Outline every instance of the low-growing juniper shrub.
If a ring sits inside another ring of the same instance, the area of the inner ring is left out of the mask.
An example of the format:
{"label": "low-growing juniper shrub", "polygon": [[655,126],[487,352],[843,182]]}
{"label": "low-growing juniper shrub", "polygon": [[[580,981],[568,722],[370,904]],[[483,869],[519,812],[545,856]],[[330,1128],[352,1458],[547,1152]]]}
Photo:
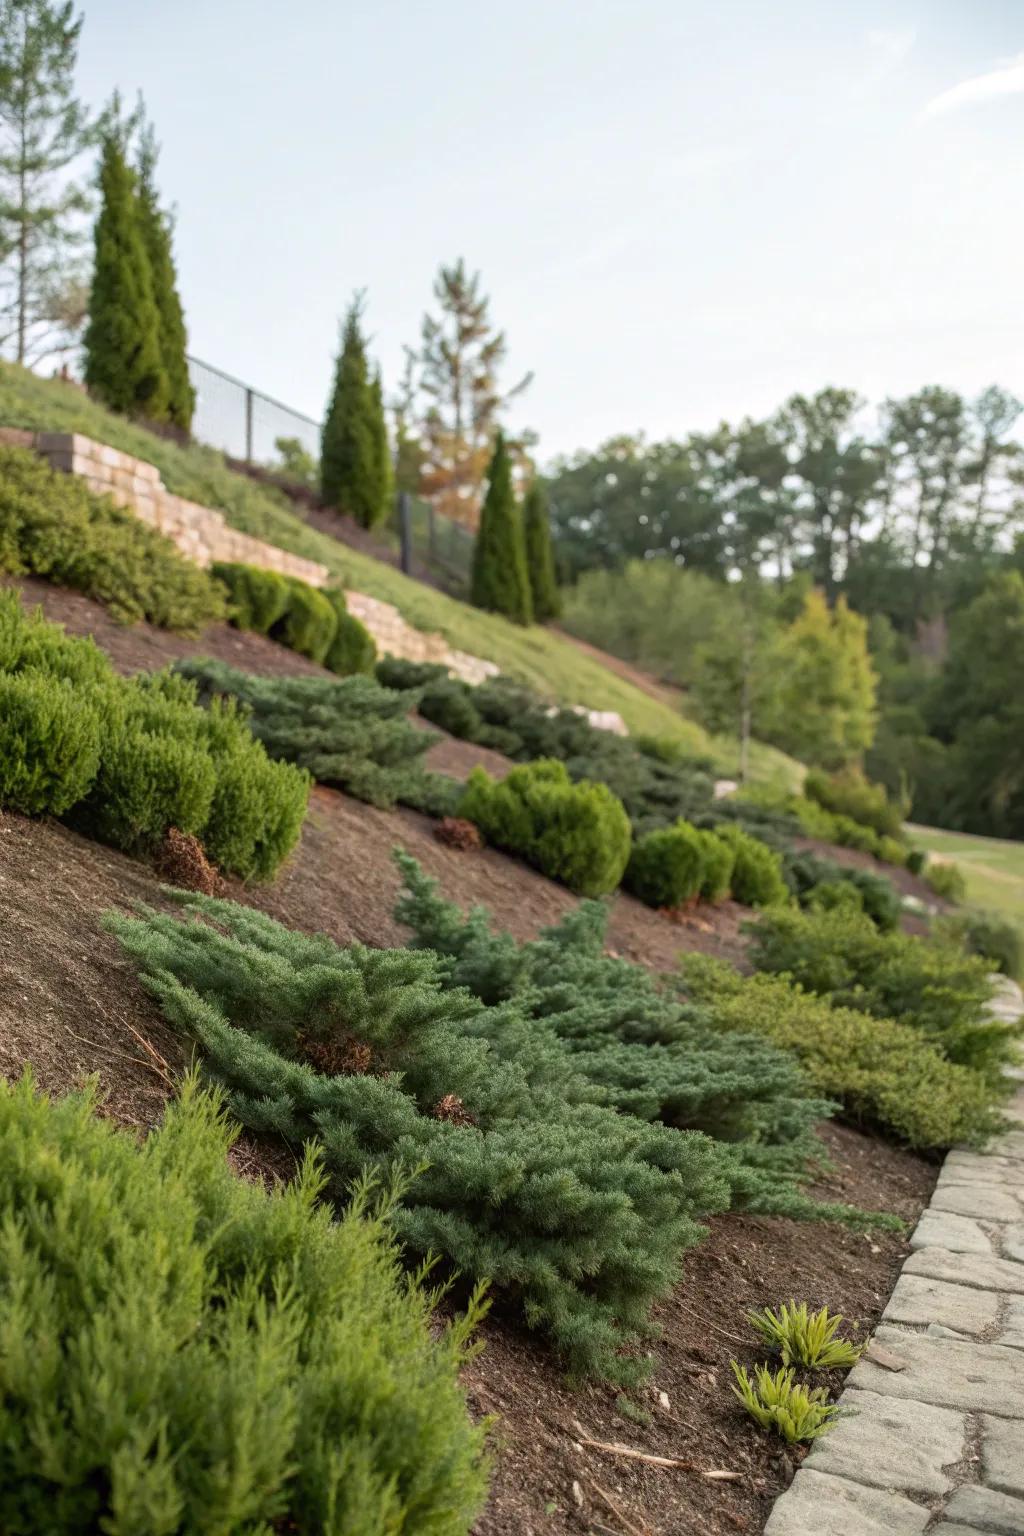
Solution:
{"label": "low-growing juniper shrub", "polygon": [[316,677],[268,678],[246,674],[214,660],[178,662],[176,672],[197,684],[203,703],[222,696],[235,699],[246,713],[249,727],[271,756],[304,767],[317,781],[337,787],[382,809],[402,802],[433,815],[452,814],[462,791],[456,781],[423,769],[423,756],[437,738],[433,733],[415,727],[407,717],[415,698],[410,693],[386,689],[369,677],[357,676],[341,679]]}
{"label": "low-growing juniper shrub", "polygon": [[845,903],[867,914],[880,930],[893,931],[898,927],[901,910],[901,899],[891,880],[869,870],[841,865],[835,861],[810,852],[784,854],[784,874],[788,885],[802,907],[839,905]]}

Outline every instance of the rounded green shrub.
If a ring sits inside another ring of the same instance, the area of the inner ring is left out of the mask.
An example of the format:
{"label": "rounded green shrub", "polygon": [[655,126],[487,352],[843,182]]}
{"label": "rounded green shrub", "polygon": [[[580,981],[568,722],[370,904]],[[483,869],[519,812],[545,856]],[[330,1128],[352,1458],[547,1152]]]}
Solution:
{"label": "rounded green shrub", "polygon": [[805,795],[828,811],[851,819],[879,835],[898,839],[902,826],[904,807],[890,801],[883,785],[870,782],[858,769],[847,769],[829,775],[813,769],[806,776],[803,788]]}
{"label": "rounded green shrub", "polygon": [[338,587],[324,590],[323,595],[330,603],[336,615],[336,630],[324,659],[324,665],[337,675],[373,674],[377,654],[375,641],[364,624],[348,612],[344,590]]}
{"label": "rounded green shrub", "polygon": [[242,563],[226,562],[214,562],[211,573],[224,584],[229,594],[231,622],[241,629],[255,631],[266,636],[284,615],[289,605],[291,593],[287,579],[277,572]]}
{"label": "rounded green shrub", "polygon": [[32,670],[12,674],[0,673],[0,806],[31,815],[47,813],[60,816],[87,794],[99,770],[101,723],[98,713],[77,697],[70,682]]}
{"label": "rounded green shrub", "polygon": [[634,845],[624,879],[626,888],[648,906],[660,909],[675,909],[699,897],[704,874],[704,843],[700,831],[681,820],[673,827],[652,832],[640,838]]}
{"label": "rounded green shrub", "polygon": [[699,832],[703,858],[703,869],[700,892],[701,899],[712,902],[725,900],[731,893],[733,873],[736,861],[736,851],[728,840],[719,836],[715,830],[702,830]]}
{"label": "rounded green shrub", "polygon": [[876,856],[881,860],[896,867],[904,867],[907,862],[908,851],[906,845],[897,838],[883,834],[878,840],[876,851]]}
{"label": "rounded green shrub", "polygon": [[54,1102],[36,1094],[28,1077],[15,1087],[0,1081],[0,1221],[5,1237],[0,1332],[5,1341],[4,1433],[0,1440],[0,1529],[63,1536],[89,1532],[342,1532],[360,1536],[402,1531],[424,1536],[466,1536],[487,1494],[482,1430],[470,1421],[458,1375],[480,1304],[442,1326],[422,1285],[402,1273],[390,1221],[397,1193],[359,1183],[353,1204],[337,1219],[322,1200],[327,1178],[319,1154],[308,1151],[295,1178],[272,1187],[233,1174],[227,1155],[237,1133],[224,1117],[219,1097],[199,1092],[192,1077],[145,1142],[99,1117],[87,1093]]}
{"label": "rounded green shrub", "polygon": [[955,863],[945,863],[930,859],[926,867],[924,877],[928,884],[937,896],[954,903],[962,902],[966,896],[966,880],[960,868]]}
{"label": "rounded green shrub", "polygon": [[337,616],[334,606],[323,593],[297,578],[286,578],[289,589],[288,605],[283,615],[270,630],[270,635],[288,648],[321,664],[326,657],[337,629]]}
{"label": "rounded green shrub", "polygon": [[521,855],[553,879],[558,879],[580,895],[597,896],[611,891],[619,884],[629,859],[631,843],[630,822],[621,803],[605,785],[582,780],[574,785],[563,762],[544,759],[514,768],[503,781],[495,781],[479,766],[471,772],[459,806],[459,815],[475,822],[491,844]]}
{"label": "rounded green shrub", "polygon": [[731,888],[734,899],[742,904],[754,907],[767,907],[788,902],[789,892],[783,876],[781,855],[733,823],[724,823],[716,829],[718,837],[728,844],[734,855],[734,862],[731,878]]}

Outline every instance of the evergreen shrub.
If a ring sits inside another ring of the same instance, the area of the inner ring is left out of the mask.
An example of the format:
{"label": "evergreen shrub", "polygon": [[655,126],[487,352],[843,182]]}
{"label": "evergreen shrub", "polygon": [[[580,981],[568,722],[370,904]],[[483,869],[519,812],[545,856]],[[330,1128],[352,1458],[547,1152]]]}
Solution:
{"label": "evergreen shrub", "polygon": [[79,477],[53,470],[33,451],[0,445],[0,568],[15,576],[30,574],[72,589],[104,605],[118,622],[129,623],[144,620],[162,627],[190,633],[226,616],[223,590],[211,575],[184,557],[170,540],[106,497],[94,494]]}
{"label": "evergreen shrub", "polygon": [[948,1062],[941,1050],[912,1025],[872,1016],[854,1008],[834,1005],[785,977],[762,974],[745,978],[721,960],[690,954],[682,960],[683,986],[688,997],[708,1009],[715,1029],[759,1035],[797,1057],[811,1086],[841,1104],[847,1117],[883,1127],[916,1148],[944,1148],[965,1141],[980,1145],[998,1125],[992,1088],[980,1071]]}
{"label": "evergreen shrub", "polygon": [[624,879],[625,888],[649,906],[661,909],[675,909],[695,900],[700,894],[705,872],[705,839],[703,834],[686,822],[680,821],[673,827],[648,833],[634,844]]}
{"label": "evergreen shrub", "polygon": [[783,876],[781,855],[765,843],[752,836],[736,823],[722,823],[716,830],[718,837],[728,844],[734,855],[734,863],[730,879],[732,894],[736,901],[752,907],[768,907],[789,901],[789,893]]}
{"label": "evergreen shrub", "polygon": [[699,831],[703,862],[703,870],[700,891],[701,899],[711,902],[723,901],[731,894],[732,879],[736,861],[736,851],[729,839],[721,836],[714,830],[704,829]]}
{"label": "evergreen shrub", "polygon": [[1021,1030],[994,1020],[985,1010],[992,993],[985,962],[944,943],[900,933],[881,933],[864,914],[841,911],[802,912],[779,908],[765,915],[752,930],[751,958],[760,970],[787,975],[807,990],[881,1018],[894,1018],[917,1029],[951,1060],[975,1068],[997,1082],[1012,1053],[1012,1040]]}
{"label": "evergreen shrub", "polygon": [[0,673],[0,804],[27,815],[62,814],[86,794],[96,775],[100,757],[101,719],[95,709],[80,704],[70,682],[35,671],[14,674]]}
{"label": "evergreen shrub", "polygon": [[337,629],[337,614],[331,601],[321,592],[298,578],[286,577],[289,593],[288,604],[282,616],[269,631],[270,636],[299,654],[319,663],[323,662],[329,650]]}
{"label": "evergreen shrub", "polygon": [[37,615],[23,613],[15,593],[0,594],[0,696],[13,729],[0,751],[0,803],[26,812],[60,814],[85,831],[136,855],[154,853],[170,826],[201,838],[210,857],[229,874],[270,877],[298,839],[306,808],[310,780],[301,770],[270,761],[233,705],[220,704],[208,712],[197,707],[195,687],[167,674],[121,679],[91,640],[72,639]]}
{"label": "evergreen shrub", "polygon": [[359,673],[373,675],[376,658],[376,645],[369,631],[364,624],[348,611],[344,590],[339,587],[324,589],[323,595],[335,611],[336,629],[324,659],[324,665],[338,676],[347,676]]}
{"label": "evergreen shrub", "polygon": [[891,932],[898,926],[902,908],[899,894],[889,879],[868,870],[841,865],[830,859],[808,852],[784,854],[784,872],[788,884],[802,906],[849,904],[856,910],[866,912],[880,929]]}
{"label": "evergreen shrub", "polygon": [[661,992],[647,972],[603,955],[605,908],[590,901],[530,945],[490,932],[485,912],[464,919],[403,855],[406,890],[395,914],[414,929],[415,950],[339,949],[325,937],[293,933],[253,909],[204,897],[182,896],[185,918],[150,912],[108,919],[172,1023],[201,1044],[205,1071],[224,1085],[233,1109],[254,1133],[321,1141],[334,1199],[344,1205],[354,1178],[427,1164],[404,1193],[392,1223],[410,1257],[435,1252],[468,1278],[488,1276],[500,1297],[521,1307],[528,1324],[550,1335],[573,1371],[628,1383],[644,1375],[650,1362],[623,1349],[649,1336],[651,1303],[676,1283],[680,1255],[701,1237],[700,1216],[726,1206],[862,1220],[845,1207],[820,1207],[799,1188],[815,1145],[812,1127],[828,1108],[807,1089],[794,1062],[756,1036],[723,1039],[697,1014]]}
{"label": "evergreen shrub", "polygon": [[847,769],[830,775],[814,769],[807,773],[803,787],[804,795],[831,813],[846,816],[861,825],[870,828],[881,837],[900,838],[905,808],[890,801],[884,786],[872,783],[856,769]]}
{"label": "evergreen shrub", "polygon": [[981,957],[1000,972],[1017,981],[1024,980],[1024,930],[1019,923],[998,913],[973,909],[943,916],[935,922],[935,934],[949,942],[958,944],[970,953]]}
{"label": "evergreen shrub", "polygon": [[266,636],[284,615],[289,605],[291,593],[287,579],[280,573],[243,563],[217,562],[212,565],[212,574],[226,585],[229,594],[231,622],[241,629],[255,631]]}
{"label": "evergreen shrub", "polygon": [[955,903],[962,902],[966,896],[966,881],[962,872],[956,864],[939,862],[930,859],[925,869],[924,878],[935,894],[945,900]]}
{"label": "evergreen shrub", "polygon": [[263,743],[271,757],[301,766],[315,778],[383,809],[401,802],[435,815],[452,814],[461,791],[455,780],[424,770],[421,759],[437,737],[412,725],[406,716],[415,700],[413,694],[386,689],[367,676],[338,679],[325,677],[267,678],[246,674],[214,660],[178,662],[175,672],[197,683],[203,703],[218,697],[233,697],[245,712],[249,729]]}
{"label": "evergreen shrub", "polygon": [[619,884],[630,855],[631,839],[630,823],[622,804],[603,783],[572,782],[565,765],[557,760],[541,760],[514,768],[502,781],[495,781],[479,766],[471,771],[457,813],[474,822],[493,845],[518,854],[550,877],[561,881],[579,894],[592,897],[612,891]]}
{"label": "evergreen shrub", "polygon": [[52,1101],[36,1094],[28,1075],[16,1087],[0,1081],[0,1214],[5,1282],[0,1293],[0,1332],[4,1339],[4,1432],[0,1439],[0,1527],[12,1536],[113,1531],[177,1532],[338,1531],[364,1536],[402,1529],[430,1536],[465,1536],[486,1497],[481,1431],[469,1419],[457,1376],[480,1305],[439,1328],[429,1293],[401,1272],[389,1220],[394,1198],[362,1184],[338,1221],[319,1200],[327,1178],[320,1154],[308,1150],[295,1179],[272,1188],[233,1175],[226,1155],[236,1136],[216,1095],[200,1092],[191,1076],[145,1143],[98,1116],[92,1092]]}
{"label": "evergreen shrub", "polygon": [[681,1253],[702,1236],[697,1217],[728,1202],[728,1184],[712,1141],[618,1114],[573,1092],[568,1060],[549,1031],[534,1030],[510,1008],[487,1010],[468,994],[443,991],[438,958],[423,952],[336,948],[329,940],[291,932],[251,909],[191,895],[184,903],[200,923],[147,912],[137,919],[109,919],[172,1024],[201,1045],[206,1072],[224,1086],[231,1108],[255,1134],[283,1135],[292,1145],[319,1139],[335,1200],[346,1203],[352,1182],[371,1173],[386,1180],[409,1165],[421,1169],[391,1216],[396,1235],[410,1256],[440,1254],[467,1279],[489,1278],[499,1294],[523,1308],[527,1323],[551,1335],[574,1371],[632,1381],[645,1372],[645,1361],[619,1352],[648,1335],[650,1304],[676,1282]]}

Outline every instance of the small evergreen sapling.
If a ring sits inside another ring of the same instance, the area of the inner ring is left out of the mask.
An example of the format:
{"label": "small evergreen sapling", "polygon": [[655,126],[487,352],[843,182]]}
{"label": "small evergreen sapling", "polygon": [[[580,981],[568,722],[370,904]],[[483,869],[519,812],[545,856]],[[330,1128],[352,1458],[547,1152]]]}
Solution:
{"label": "small evergreen sapling", "polygon": [[806,1301],[798,1305],[792,1299],[789,1304],[783,1303],[777,1311],[767,1307],[747,1315],[749,1323],[764,1341],[779,1352],[784,1366],[796,1365],[813,1369],[849,1369],[856,1363],[863,1351],[864,1346],[835,1336],[844,1319],[839,1314],[830,1314],[826,1306],[811,1314]]}

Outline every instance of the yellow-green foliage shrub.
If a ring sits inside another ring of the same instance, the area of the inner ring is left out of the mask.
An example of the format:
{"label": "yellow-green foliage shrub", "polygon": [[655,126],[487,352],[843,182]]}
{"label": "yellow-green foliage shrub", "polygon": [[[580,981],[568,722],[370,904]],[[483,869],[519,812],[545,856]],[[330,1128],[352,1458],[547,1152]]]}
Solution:
{"label": "yellow-green foliage shrub", "polygon": [[883,1126],[912,1146],[942,1149],[962,1141],[981,1142],[998,1124],[993,1090],[981,1073],[952,1063],[913,1026],[828,1003],[784,977],[761,974],[745,978],[721,960],[690,954],[682,961],[683,985],[688,996],[706,1006],[718,1029],[761,1035],[797,1056],[810,1083],[822,1094],[839,1102],[849,1118]]}

